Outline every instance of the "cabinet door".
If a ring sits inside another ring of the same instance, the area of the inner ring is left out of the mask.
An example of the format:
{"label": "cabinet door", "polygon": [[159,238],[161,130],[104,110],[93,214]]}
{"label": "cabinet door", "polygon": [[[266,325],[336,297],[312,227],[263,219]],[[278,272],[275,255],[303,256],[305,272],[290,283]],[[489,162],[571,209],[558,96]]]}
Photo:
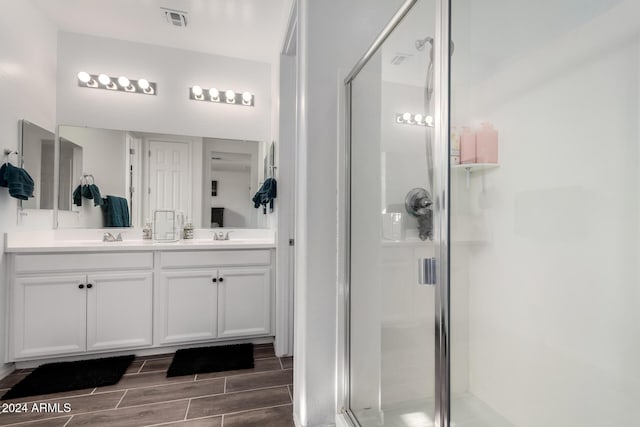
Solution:
{"label": "cabinet door", "polygon": [[183,271],[164,272],[160,274],[157,297],[157,337],[159,342],[163,344],[188,342],[205,340],[216,338],[217,326],[217,270],[189,270]]}
{"label": "cabinet door", "polygon": [[266,268],[219,269],[218,287],[218,337],[226,337],[256,335],[262,335],[270,333],[271,305],[271,270]]}
{"label": "cabinet door", "polygon": [[153,322],[152,305],[152,299],[153,289],[151,272],[130,272],[122,273],[92,274],[88,276],[87,293],[87,351],[147,346],[152,344],[152,326]]}
{"label": "cabinet door", "polygon": [[15,279],[13,290],[12,324],[13,336],[13,353],[16,358],[31,358],[38,356],[79,353],[85,351],[86,317],[86,290],[84,286],[86,279],[86,275],[55,275],[48,277],[19,277]]}

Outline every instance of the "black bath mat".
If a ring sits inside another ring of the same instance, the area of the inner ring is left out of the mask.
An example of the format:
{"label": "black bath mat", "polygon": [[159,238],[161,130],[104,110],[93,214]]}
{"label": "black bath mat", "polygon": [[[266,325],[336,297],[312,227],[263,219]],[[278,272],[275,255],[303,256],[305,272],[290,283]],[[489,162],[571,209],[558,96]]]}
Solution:
{"label": "black bath mat", "polygon": [[42,365],[37,368],[2,396],[2,400],[30,396],[91,388],[116,384],[126,371],[134,357],[133,355],[78,361],[53,363]]}
{"label": "black bath mat", "polygon": [[167,372],[167,377],[213,372],[217,372],[230,370],[249,369],[254,367],[253,352],[253,344],[243,344],[220,346],[184,349],[176,351],[172,362]]}

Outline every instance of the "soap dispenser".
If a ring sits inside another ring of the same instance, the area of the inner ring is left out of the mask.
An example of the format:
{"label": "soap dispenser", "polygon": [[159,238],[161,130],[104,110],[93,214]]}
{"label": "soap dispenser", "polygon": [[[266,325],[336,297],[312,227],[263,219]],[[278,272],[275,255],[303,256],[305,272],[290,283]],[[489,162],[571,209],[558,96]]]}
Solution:
{"label": "soap dispenser", "polygon": [[491,123],[486,122],[481,123],[481,129],[476,134],[476,158],[478,163],[498,163],[498,134],[491,124]]}
{"label": "soap dispenser", "polygon": [[473,163],[477,163],[476,156],[476,135],[472,132],[470,128],[465,126],[461,135],[460,136],[460,163],[464,164]]}
{"label": "soap dispenser", "polygon": [[142,231],[143,235],[142,236],[143,240],[151,240],[153,236],[152,233],[152,227],[151,222],[148,218]]}
{"label": "soap dispenser", "polygon": [[187,221],[183,228],[183,239],[188,240],[193,239],[194,237],[194,228],[191,220],[187,218]]}

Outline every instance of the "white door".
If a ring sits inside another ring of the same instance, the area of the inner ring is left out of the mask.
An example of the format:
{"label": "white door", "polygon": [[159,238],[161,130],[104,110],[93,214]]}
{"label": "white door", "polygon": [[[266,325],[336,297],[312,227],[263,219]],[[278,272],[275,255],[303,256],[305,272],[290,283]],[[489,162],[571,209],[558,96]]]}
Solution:
{"label": "white door", "polygon": [[121,273],[89,274],[87,284],[87,351],[120,348],[138,347],[152,344],[152,331],[153,317],[152,310],[153,284],[151,272],[130,273]]}
{"label": "white door", "polygon": [[85,351],[86,286],[86,275],[64,275],[62,276],[36,277],[21,277],[15,279],[12,313],[13,325],[15,332],[13,340],[15,358],[24,358],[45,355],[52,355],[77,353]]}
{"label": "white door", "polygon": [[221,269],[218,273],[218,336],[223,337],[257,335],[263,335],[270,333],[271,279],[271,270],[267,268],[251,268],[239,269]]}
{"label": "white door", "polygon": [[192,190],[190,164],[190,147],[188,143],[182,142],[173,142],[154,140],[149,140],[149,216],[156,210],[170,210],[181,211],[188,217],[192,217],[191,206],[191,197]]}
{"label": "white door", "polygon": [[186,271],[164,272],[160,274],[160,282],[158,287],[157,306],[158,319],[157,338],[161,344],[197,341],[217,338],[217,270],[206,270],[194,271]]}

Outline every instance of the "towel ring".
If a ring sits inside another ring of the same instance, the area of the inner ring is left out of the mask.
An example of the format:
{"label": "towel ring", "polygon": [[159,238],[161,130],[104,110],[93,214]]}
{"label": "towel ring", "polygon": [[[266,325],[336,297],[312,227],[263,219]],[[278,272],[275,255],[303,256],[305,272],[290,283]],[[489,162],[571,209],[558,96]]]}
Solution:
{"label": "towel ring", "polygon": [[93,175],[91,174],[83,174],[80,178],[80,184],[83,185],[88,185],[89,183],[88,179],[90,176],[91,180],[91,184],[95,184],[95,179]]}
{"label": "towel ring", "polygon": [[4,155],[7,159],[5,160],[8,161],[10,155],[15,154],[18,161],[19,159],[19,152],[14,150],[6,149],[4,149]]}

